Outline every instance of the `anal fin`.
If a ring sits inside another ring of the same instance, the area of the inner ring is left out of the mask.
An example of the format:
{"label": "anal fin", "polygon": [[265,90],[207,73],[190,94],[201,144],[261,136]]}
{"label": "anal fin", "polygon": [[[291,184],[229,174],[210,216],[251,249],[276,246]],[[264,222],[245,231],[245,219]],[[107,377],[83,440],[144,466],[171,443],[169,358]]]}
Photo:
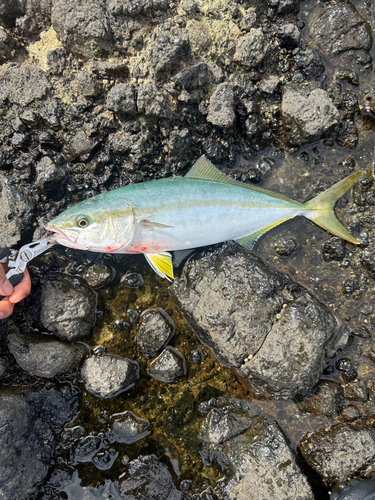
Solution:
{"label": "anal fin", "polygon": [[265,233],[271,229],[288,220],[294,217],[299,214],[292,214],[294,215],[281,219],[274,223],[242,237],[235,240],[237,243],[249,250],[253,249],[257,240]]}
{"label": "anal fin", "polygon": [[144,254],[148,263],[149,263],[152,268],[160,277],[168,279],[170,281],[172,281],[174,277],[173,270],[172,261],[172,257],[170,253],[166,252],[162,252],[158,253],[146,253]]}

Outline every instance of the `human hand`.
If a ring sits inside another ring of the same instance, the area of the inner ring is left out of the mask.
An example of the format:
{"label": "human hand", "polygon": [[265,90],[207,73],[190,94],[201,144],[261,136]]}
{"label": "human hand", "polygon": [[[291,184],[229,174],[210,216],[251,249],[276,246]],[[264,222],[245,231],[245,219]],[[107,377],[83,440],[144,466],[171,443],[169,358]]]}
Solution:
{"label": "human hand", "polygon": [[27,269],[25,269],[24,276],[20,283],[14,287],[12,285],[6,276],[6,271],[5,267],[1,263],[0,268],[0,295],[3,295],[4,297],[0,302],[0,319],[3,319],[11,315],[13,311],[15,303],[19,302],[29,294],[31,290],[31,282],[29,273]]}

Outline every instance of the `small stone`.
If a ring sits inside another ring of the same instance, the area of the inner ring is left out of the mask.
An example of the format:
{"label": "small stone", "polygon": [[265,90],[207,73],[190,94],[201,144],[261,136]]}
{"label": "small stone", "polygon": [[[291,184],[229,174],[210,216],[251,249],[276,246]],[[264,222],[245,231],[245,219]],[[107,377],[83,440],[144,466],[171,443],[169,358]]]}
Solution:
{"label": "small stone", "polygon": [[184,70],[177,74],[174,78],[175,81],[183,86],[185,90],[189,91],[204,87],[208,84],[208,67],[206,63],[198,63]]}
{"label": "small stone", "polygon": [[93,265],[89,267],[84,276],[91,287],[98,289],[103,287],[111,282],[113,273],[111,268],[107,265],[98,263]]}
{"label": "small stone", "polygon": [[175,327],[173,321],[161,308],[148,310],[143,313],[141,317],[141,322],[136,340],[144,357],[147,359],[155,357],[160,351],[170,340],[174,336]]}
{"label": "small stone", "polygon": [[139,378],[139,366],[137,362],[119,356],[111,355],[105,355],[97,357],[92,357],[85,360],[81,370],[81,375],[84,381],[86,390],[98,397],[103,398],[107,398],[114,397],[123,392],[131,388]]}
{"label": "small stone", "polygon": [[247,429],[253,424],[253,420],[247,415],[238,413],[228,408],[215,408],[210,410],[203,423],[200,430],[199,439],[215,444],[220,444],[225,442],[239,434],[243,433]]}
{"label": "small stone", "polygon": [[270,94],[270,95],[274,94],[278,87],[280,82],[280,78],[275,75],[271,75],[262,79],[259,84],[259,90],[264,93],[266,94]]}
{"label": "small stone", "polygon": [[135,98],[135,93],[133,85],[126,83],[120,83],[114,85],[109,92],[107,96],[106,105],[108,109],[120,115],[129,115],[131,116],[137,114],[137,110]]}
{"label": "small stone", "polygon": [[300,31],[297,26],[291,23],[287,23],[279,28],[279,33],[280,43],[281,47],[291,50],[295,49],[300,44],[301,35]]}
{"label": "small stone", "polygon": [[184,356],[177,350],[171,347],[167,347],[159,356],[150,363],[147,373],[152,377],[159,381],[167,383],[172,383],[177,381],[176,379],[183,377],[186,373],[186,362]]}
{"label": "small stone", "polygon": [[112,415],[111,432],[116,442],[121,443],[131,444],[150,434],[149,427],[151,423],[147,420],[139,417],[131,411],[125,411],[125,412]]}
{"label": "small stone", "polygon": [[137,101],[137,107],[139,112],[151,117],[167,118],[171,116],[170,100],[166,93],[151,84],[142,84],[138,86]]}
{"label": "small stone", "polygon": [[322,244],[322,249],[323,257],[325,261],[331,261],[335,260],[340,261],[345,257],[346,250],[345,241],[341,238],[334,236]]}
{"label": "small stone", "polygon": [[72,161],[77,158],[82,157],[88,156],[95,147],[96,143],[87,136],[83,130],[77,132],[69,141],[64,147],[63,151],[63,155],[68,161]]}
{"label": "small stone", "polygon": [[47,195],[52,195],[58,198],[62,196],[64,191],[65,186],[67,181],[65,168],[58,166],[54,163],[50,157],[45,156],[37,163],[36,168],[36,172],[37,176],[36,181],[37,185],[44,190]]}
{"label": "small stone", "polygon": [[208,109],[207,121],[221,128],[227,128],[232,126],[235,120],[234,101],[234,93],[231,85],[227,83],[222,83],[217,88],[210,98],[210,103]]}
{"label": "small stone", "polygon": [[355,380],[348,383],[344,386],[344,394],[345,398],[349,400],[360,401],[367,401],[368,391],[366,382],[361,380]]}
{"label": "small stone", "polygon": [[131,289],[137,289],[144,285],[144,281],[142,275],[138,273],[129,271],[124,275],[122,276],[120,280],[120,284],[125,287]]}
{"label": "small stone", "polygon": [[274,241],[274,247],[277,253],[282,256],[287,256],[291,255],[294,251],[296,251],[298,247],[297,242],[294,237],[286,236],[282,235]]}
{"label": "small stone", "polygon": [[97,82],[93,75],[86,71],[79,71],[76,76],[76,81],[78,90],[83,96],[88,97],[95,97],[98,93],[98,87]]}
{"label": "small stone", "polygon": [[254,68],[260,65],[266,57],[269,46],[261,28],[252,28],[249,33],[240,38],[239,39],[236,46],[236,51],[234,56],[234,60],[242,64],[246,68]]}

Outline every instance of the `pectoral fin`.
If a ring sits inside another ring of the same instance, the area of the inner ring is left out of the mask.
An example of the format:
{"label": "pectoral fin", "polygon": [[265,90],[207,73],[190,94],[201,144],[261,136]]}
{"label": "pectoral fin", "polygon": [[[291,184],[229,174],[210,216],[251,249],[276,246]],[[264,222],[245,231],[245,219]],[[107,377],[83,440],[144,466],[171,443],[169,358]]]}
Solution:
{"label": "pectoral fin", "polygon": [[138,223],[143,226],[152,229],[150,230],[156,229],[160,229],[173,228],[174,226],[167,225],[160,223],[147,220],[142,220]]}
{"label": "pectoral fin", "polygon": [[172,281],[174,277],[173,270],[172,261],[172,257],[170,253],[166,252],[159,253],[144,253],[146,259],[152,268],[160,277],[168,279],[170,281]]}

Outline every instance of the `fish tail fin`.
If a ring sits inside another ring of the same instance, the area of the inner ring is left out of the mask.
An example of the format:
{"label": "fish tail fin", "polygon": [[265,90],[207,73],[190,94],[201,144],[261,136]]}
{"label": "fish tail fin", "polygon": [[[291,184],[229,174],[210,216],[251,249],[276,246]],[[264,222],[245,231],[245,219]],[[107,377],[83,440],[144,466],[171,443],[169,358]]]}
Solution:
{"label": "fish tail fin", "polygon": [[362,174],[362,172],[350,175],[338,182],[328,189],[311,200],[305,203],[304,207],[306,211],[302,214],[318,225],[331,233],[344,239],[354,244],[360,244],[360,241],[353,237],[339,221],[334,212],[335,205],[338,199],[342,197],[349,188],[353,186],[353,185]]}

